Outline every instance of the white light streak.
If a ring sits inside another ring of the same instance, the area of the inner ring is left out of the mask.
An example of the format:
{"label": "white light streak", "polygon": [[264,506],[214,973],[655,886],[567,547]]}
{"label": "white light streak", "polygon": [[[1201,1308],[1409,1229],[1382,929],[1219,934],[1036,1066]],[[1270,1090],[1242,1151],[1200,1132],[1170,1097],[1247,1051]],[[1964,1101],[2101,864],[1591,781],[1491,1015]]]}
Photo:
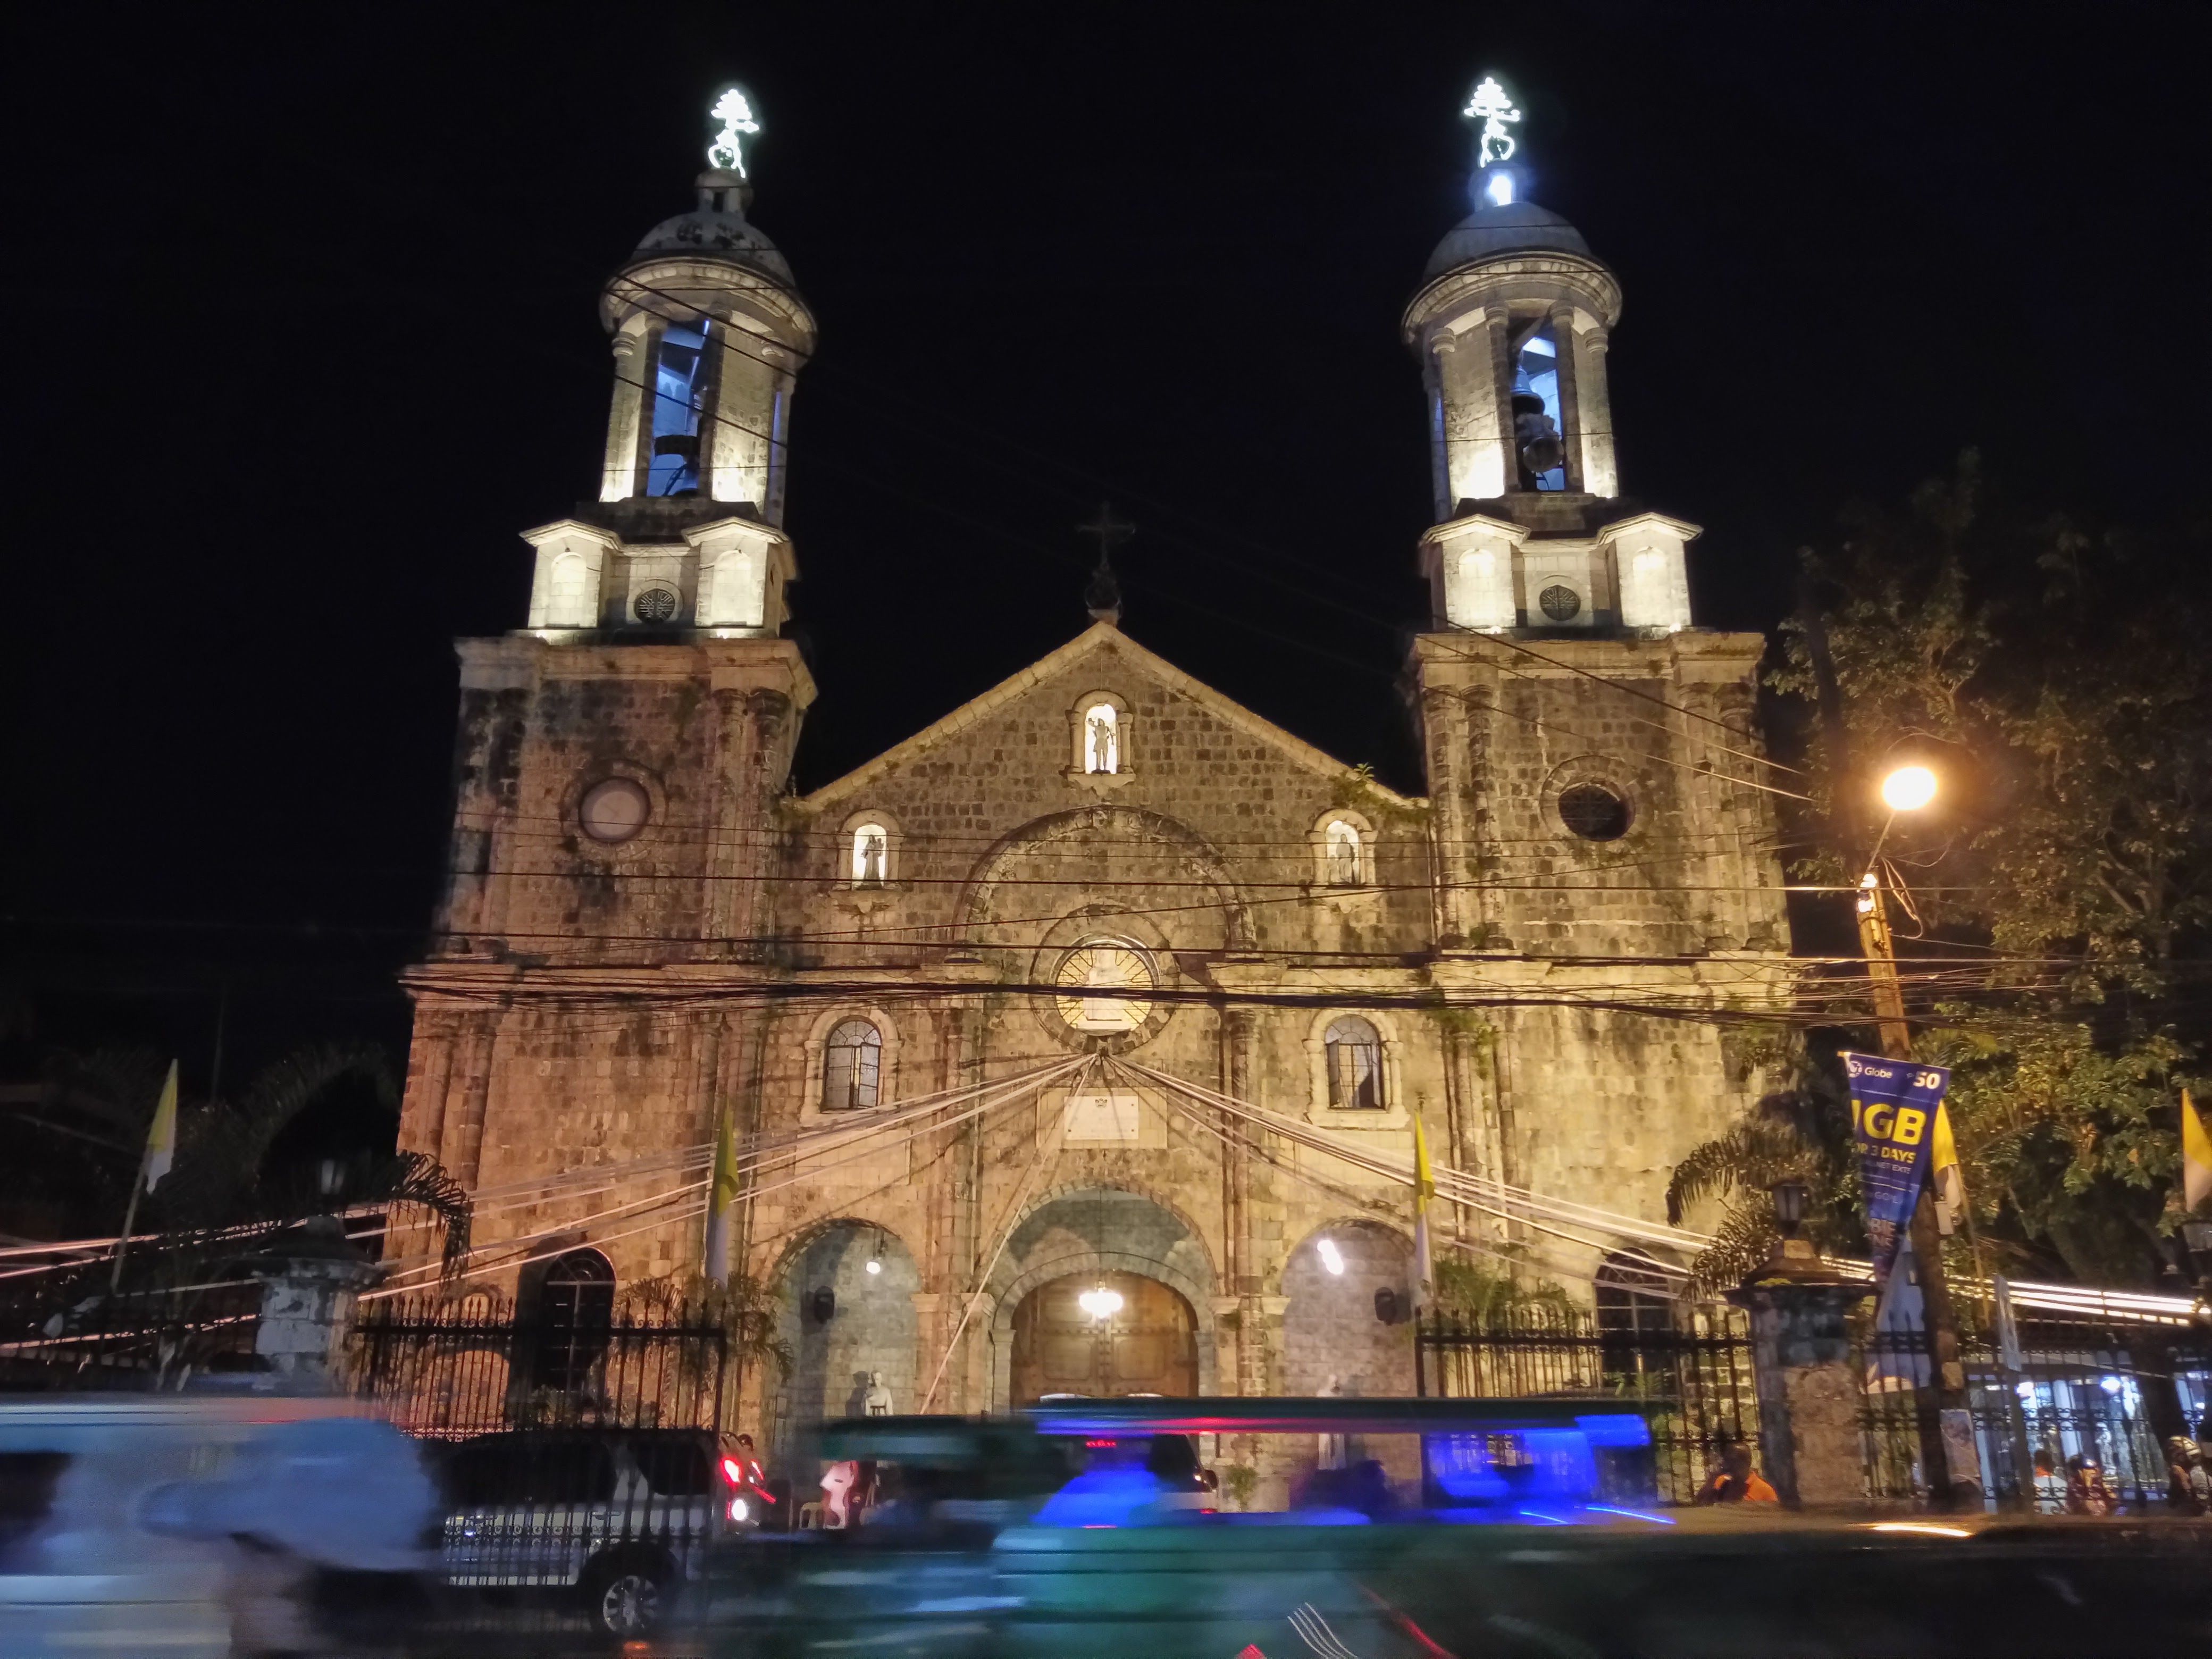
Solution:
{"label": "white light streak", "polygon": [[1339,1247],[1334,1239],[1325,1237],[1317,1241],[1316,1250],[1326,1270],[1333,1276],[1341,1277],[1346,1270],[1346,1264]]}

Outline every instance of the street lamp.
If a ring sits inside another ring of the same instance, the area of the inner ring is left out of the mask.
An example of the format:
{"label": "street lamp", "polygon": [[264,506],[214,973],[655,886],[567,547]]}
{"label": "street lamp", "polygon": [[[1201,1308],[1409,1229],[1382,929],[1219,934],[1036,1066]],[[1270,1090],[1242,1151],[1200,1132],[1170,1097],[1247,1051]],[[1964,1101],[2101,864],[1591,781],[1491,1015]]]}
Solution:
{"label": "street lamp", "polygon": [[1803,1220],[1808,1199],[1808,1183],[1801,1180],[1789,1179],[1775,1182],[1770,1189],[1777,1223],[1785,1240],[1797,1238]]}
{"label": "street lamp", "polygon": [[1937,792],[1938,783],[1935,773],[1925,766],[1910,765],[1894,769],[1883,780],[1881,788],[1881,798],[1893,812],[1918,811],[1931,803]]}

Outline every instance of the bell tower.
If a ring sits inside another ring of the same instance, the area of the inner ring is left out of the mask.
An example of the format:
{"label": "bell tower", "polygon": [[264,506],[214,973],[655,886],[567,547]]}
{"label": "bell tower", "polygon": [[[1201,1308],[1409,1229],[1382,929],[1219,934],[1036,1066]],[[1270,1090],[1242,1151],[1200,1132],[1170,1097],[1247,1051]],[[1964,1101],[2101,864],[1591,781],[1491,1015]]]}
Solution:
{"label": "bell tower", "polygon": [[568,518],[525,533],[538,552],[528,626],[545,631],[699,630],[718,637],[774,636],[785,617],[785,587],[796,573],[783,526],[791,400],[798,374],[815,346],[816,327],[782,253],[745,216],[754,193],[744,165],[744,139],[760,130],[744,93],[732,88],[714,107],[722,127],[708,147],[709,167],[696,179],[696,206],[655,227],[603,289],[599,312],[613,343],[612,392],[598,500]]}
{"label": "bell tower", "polygon": [[1673,631],[1690,626],[1685,550],[1698,527],[1634,508],[1621,500],[1608,384],[1607,343],[1622,312],[1620,284],[1571,222],[1528,199],[1512,127],[1522,117],[1494,79],[1485,78],[1464,112],[1482,121],[1470,191],[1474,209],[1436,247],[1402,321],[1403,336],[1421,361],[1429,402],[1436,525],[1422,544],[1438,622],[1486,631],[1517,628]]}
{"label": "bell tower", "polygon": [[1608,342],[1623,311],[1620,283],[1571,223],[1530,199],[1515,129],[1522,115],[1495,78],[1484,79],[1463,113],[1479,123],[1471,210],[1439,243],[1403,316],[1402,334],[1420,362],[1427,396],[1436,520],[1419,546],[1433,617],[1413,649],[1438,842],[1438,927],[1444,947],[1648,957],[1770,947],[1784,935],[1765,796],[1731,781],[1758,775],[1752,693],[1761,636],[1715,634],[1692,625],[1686,550],[1700,530],[1622,496],[1608,382]]}

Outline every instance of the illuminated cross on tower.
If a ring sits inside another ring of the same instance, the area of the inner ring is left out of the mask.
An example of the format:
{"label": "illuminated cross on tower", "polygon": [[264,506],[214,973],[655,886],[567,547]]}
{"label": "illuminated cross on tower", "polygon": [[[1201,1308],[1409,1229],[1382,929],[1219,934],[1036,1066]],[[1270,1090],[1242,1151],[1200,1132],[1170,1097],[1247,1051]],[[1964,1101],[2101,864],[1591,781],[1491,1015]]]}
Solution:
{"label": "illuminated cross on tower", "polygon": [[710,118],[722,122],[721,131],[712,139],[706,153],[711,167],[737,173],[740,179],[747,177],[743,152],[743,138],[762,131],[750,109],[749,100],[742,89],[733,87],[724,91],[710,112]]}
{"label": "illuminated cross on tower", "polygon": [[1085,605],[1094,619],[1118,623],[1121,612],[1121,598],[1117,581],[1110,564],[1110,550],[1129,539],[1135,532],[1135,526],[1115,518],[1109,503],[1102,501],[1093,521],[1076,526],[1079,533],[1097,538],[1099,560],[1085,589]]}
{"label": "illuminated cross on tower", "polygon": [[[1494,76],[1486,76],[1474,90],[1462,116],[1482,120],[1478,135],[1478,172],[1507,161],[1516,154],[1517,144],[1509,127],[1522,120],[1522,115]],[[1484,191],[1492,202],[1502,207],[1514,200],[1511,174],[1501,168],[1488,182]]]}

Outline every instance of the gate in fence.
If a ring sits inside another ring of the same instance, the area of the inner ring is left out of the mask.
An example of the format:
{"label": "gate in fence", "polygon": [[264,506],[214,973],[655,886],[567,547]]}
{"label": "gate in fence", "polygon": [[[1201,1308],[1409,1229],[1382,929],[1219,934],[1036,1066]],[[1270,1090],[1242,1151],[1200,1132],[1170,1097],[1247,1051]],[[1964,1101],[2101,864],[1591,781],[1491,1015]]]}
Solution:
{"label": "gate in fence", "polygon": [[1750,1342],[1745,1317],[1739,1310],[1719,1306],[1694,1309],[1638,1297],[1595,1313],[1578,1308],[1521,1310],[1503,1319],[1472,1318],[1445,1313],[1423,1316],[1416,1327],[1416,1392],[1428,1397],[1583,1397],[1640,1411],[1650,1426],[1652,1442],[1647,1459],[1618,1465],[1609,1474],[1623,1499],[1689,1504],[1732,1441],[1756,1445],[1759,1424]]}
{"label": "gate in fence", "polygon": [[[2158,1513],[2168,1504],[2166,1443],[2174,1436],[2198,1438],[2206,1425],[2212,1358],[2202,1331],[2182,1323],[2105,1320],[2022,1311],[2018,1322],[2020,1367],[2009,1367],[1972,1304],[1960,1300],[1960,1342],[1980,1483],[1988,1508],[2057,1513]],[[1923,1449],[1941,1443],[1928,1336],[1911,1324],[1875,1330],[1871,1302],[1863,1312],[1854,1360],[1863,1388],[1861,1420],[1868,1496],[1873,1502],[1924,1500],[1929,1492]]]}

